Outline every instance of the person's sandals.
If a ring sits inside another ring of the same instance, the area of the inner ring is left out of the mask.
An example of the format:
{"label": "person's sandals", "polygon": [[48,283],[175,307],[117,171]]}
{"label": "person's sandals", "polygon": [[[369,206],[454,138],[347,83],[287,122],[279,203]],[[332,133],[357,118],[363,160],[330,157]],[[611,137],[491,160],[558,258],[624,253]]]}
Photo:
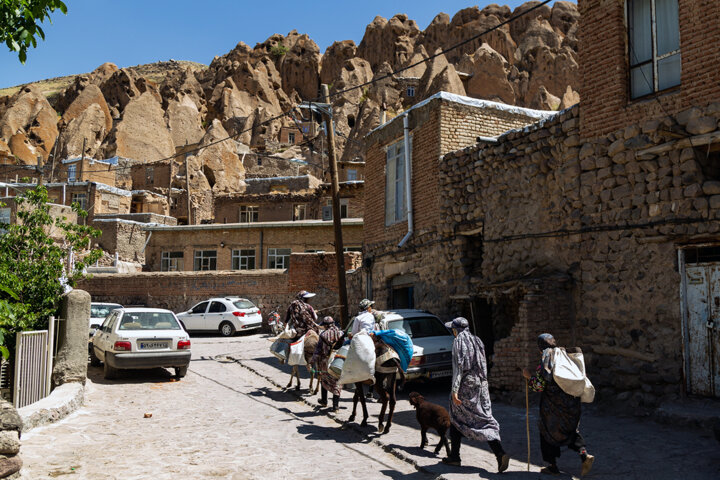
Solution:
{"label": "person's sandals", "polygon": [[545,467],[541,468],[540,473],[543,474],[552,475],[556,475],[560,474],[560,471],[557,465],[550,465]]}
{"label": "person's sandals", "polygon": [[461,461],[459,457],[455,458],[449,457],[446,457],[442,458],[442,463],[449,465],[456,466],[461,466]]}
{"label": "person's sandals", "polygon": [[583,476],[590,472],[592,468],[594,461],[594,456],[589,454],[587,454],[584,459],[583,458],[582,465],[581,476]]}
{"label": "person's sandals", "polygon": [[508,454],[505,453],[500,456],[497,457],[498,465],[498,473],[501,473],[508,469],[510,458]]}

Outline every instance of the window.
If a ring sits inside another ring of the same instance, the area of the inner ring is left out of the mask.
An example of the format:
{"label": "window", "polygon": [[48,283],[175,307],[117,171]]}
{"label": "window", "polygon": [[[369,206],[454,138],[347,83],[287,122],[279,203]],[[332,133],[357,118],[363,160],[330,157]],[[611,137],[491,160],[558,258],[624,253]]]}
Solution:
{"label": "window", "polygon": [[288,135],[288,143],[294,144],[295,142],[295,133],[293,132],[289,132]]}
{"label": "window", "polygon": [[258,166],[262,166],[262,159],[263,158],[259,157],[257,159],[257,164]]}
{"label": "window", "polygon": [[258,206],[240,206],[240,223],[253,223],[258,222]]}
{"label": "window", "polygon": [[293,208],[293,220],[296,221],[301,220],[305,220],[306,218],[306,205],[304,204],[296,204]]}
{"label": "window", "polygon": [[182,251],[163,251],[161,255],[161,271],[180,271],[184,270],[184,255]]}
{"label": "window", "polygon": [[628,0],[627,5],[630,75],[630,98],[637,98],[678,85],[681,81],[681,62],[679,36],[678,0]]}
{"label": "window", "polygon": [[386,197],[385,201],[386,217],[386,225],[390,225],[405,219],[407,213],[406,209],[405,196],[406,181],[405,176],[405,159],[404,142],[401,140],[387,147],[386,182]]}
{"label": "window", "polygon": [[256,268],[255,264],[256,258],[255,249],[243,249],[239,250],[232,250],[232,270],[251,270]]}
{"label": "window", "polygon": [[347,172],[347,181],[356,181],[357,179],[357,170],[355,169],[348,169]]}
{"label": "window", "polygon": [[78,203],[81,209],[86,210],[87,210],[87,194],[85,193],[73,193],[71,197],[71,203]]}
{"label": "window", "polygon": [[217,270],[217,252],[214,250],[196,250],[194,256],[194,271],[200,271]]}
{"label": "window", "polygon": [[340,198],[340,218],[348,218],[349,201],[350,200],[346,198],[342,198],[341,200]]}
{"label": "window", "polygon": [[268,248],[268,268],[273,269],[284,269],[288,268],[289,264],[289,260],[291,252],[291,248]]}
{"label": "window", "polygon": [[75,182],[76,180],[76,175],[77,167],[74,163],[73,165],[69,165],[68,168],[67,172],[68,182]]}
{"label": "window", "polygon": [[207,313],[222,313],[226,311],[227,309],[225,305],[220,302],[214,301],[213,301],[210,306]]}
{"label": "window", "polygon": [[0,208],[0,235],[4,234],[7,231],[2,227],[6,225],[9,225],[11,220],[11,209],[9,208]]}
{"label": "window", "polygon": [[413,86],[408,86],[407,89],[407,96],[410,97],[414,97],[415,95],[415,87]]}
{"label": "window", "polygon": [[345,246],[343,249],[344,252],[360,252],[362,251],[362,247],[360,246]]}
{"label": "window", "polygon": [[209,302],[200,302],[202,303],[198,304],[191,309],[191,313],[194,314],[204,314],[206,311]]}

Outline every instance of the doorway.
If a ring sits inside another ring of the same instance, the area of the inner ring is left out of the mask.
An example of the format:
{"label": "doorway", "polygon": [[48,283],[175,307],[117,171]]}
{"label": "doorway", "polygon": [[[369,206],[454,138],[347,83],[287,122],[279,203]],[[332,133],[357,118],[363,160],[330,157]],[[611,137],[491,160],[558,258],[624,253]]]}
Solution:
{"label": "doorway", "polygon": [[683,323],[683,331],[685,371],[688,392],[699,395],[720,397],[720,246],[703,246],[683,249],[679,251],[679,262],[681,266],[681,312]]}

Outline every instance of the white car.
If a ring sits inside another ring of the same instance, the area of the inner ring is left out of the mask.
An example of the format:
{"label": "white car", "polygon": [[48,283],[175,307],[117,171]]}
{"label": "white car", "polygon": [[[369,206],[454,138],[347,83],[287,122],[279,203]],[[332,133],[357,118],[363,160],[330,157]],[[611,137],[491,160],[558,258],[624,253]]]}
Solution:
{"label": "white car", "polygon": [[[437,316],[421,310],[407,309],[400,309],[381,313],[383,316],[379,323],[380,329],[391,329],[406,332],[413,342],[413,355],[406,373],[406,380],[425,379],[433,379],[452,376],[452,346],[454,337]],[[352,331],[352,323],[351,321],[348,331]]]}
{"label": "white car", "polygon": [[107,380],[117,377],[118,370],[125,369],[174,368],[176,376],[182,379],[186,374],[191,356],[189,335],[181,326],[174,313],[168,310],[147,308],[121,308],[113,311],[105,320],[92,339],[91,364],[98,367],[102,361],[104,368],[104,375]]}
{"label": "white car", "polygon": [[262,317],[259,309],[249,300],[238,297],[217,297],[197,304],[186,312],[179,313],[177,317],[187,331],[219,331],[222,336],[231,337],[235,332],[260,328],[262,324]]}
{"label": "white car", "polygon": [[96,329],[94,326],[101,325],[110,313],[112,311],[119,308],[124,308],[119,304],[113,303],[91,302],[91,308],[89,326],[90,328],[89,337],[92,338]]}

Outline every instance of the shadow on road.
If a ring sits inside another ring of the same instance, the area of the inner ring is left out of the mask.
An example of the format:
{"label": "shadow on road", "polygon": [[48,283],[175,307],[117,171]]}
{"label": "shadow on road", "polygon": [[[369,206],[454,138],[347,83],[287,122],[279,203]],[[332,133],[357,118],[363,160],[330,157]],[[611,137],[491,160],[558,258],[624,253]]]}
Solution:
{"label": "shadow on road", "polygon": [[182,381],[169,371],[163,368],[144,369],[128,370],[120,370],[118,373],[118,378],[113,380],[108,380],[104,378],[103,367],[96,367],[88,366],[88,379],[94,383],[106,385],[117,384],[131,384],[154,383],[170,383]]}

